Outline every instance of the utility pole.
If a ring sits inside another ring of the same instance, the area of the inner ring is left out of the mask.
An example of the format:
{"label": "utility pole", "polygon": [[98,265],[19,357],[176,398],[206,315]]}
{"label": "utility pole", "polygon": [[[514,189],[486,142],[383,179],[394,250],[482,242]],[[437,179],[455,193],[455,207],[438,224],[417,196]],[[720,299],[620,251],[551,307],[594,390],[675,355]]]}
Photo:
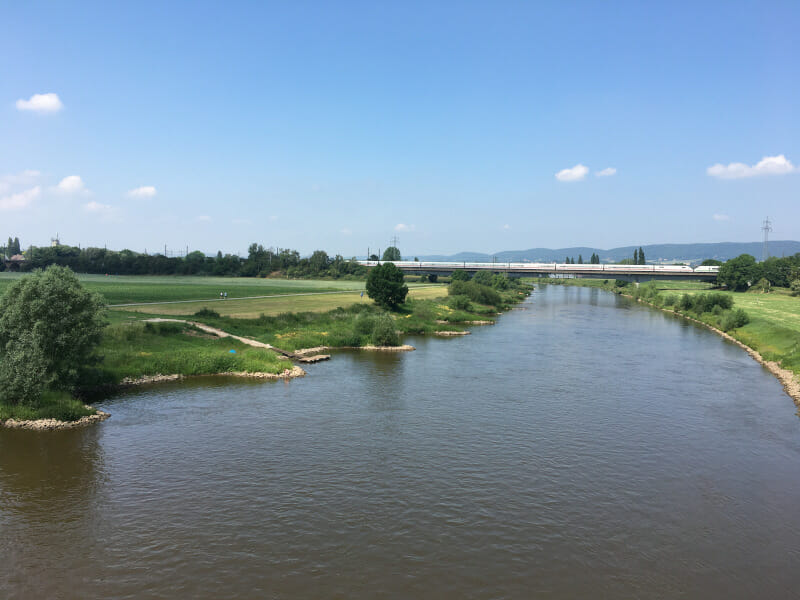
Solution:
{"label": "utility pole", "polygon": [[768,235],[772,230],[771,223],[768,216],[763,223],[761,228],[763,233],[763,241],[762,258],[762,262],[766,260],[769,256],[768,243]]}

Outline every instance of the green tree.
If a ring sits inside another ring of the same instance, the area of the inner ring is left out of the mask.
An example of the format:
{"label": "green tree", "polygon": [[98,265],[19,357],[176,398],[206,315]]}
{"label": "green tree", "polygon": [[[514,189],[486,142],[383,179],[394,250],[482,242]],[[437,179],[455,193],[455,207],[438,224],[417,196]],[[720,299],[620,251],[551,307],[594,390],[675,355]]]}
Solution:
{"label": "green tree", "polygon": [[103,300],[99,295],[85,290],[75,275],[69,268],[53,265],[42,271],[36,271],[10,285],[0,300],[0,389],[7,402],[36,402],[36,389],[72,389],[78,382],[83,369],[99,362],[96,351],[104,325]]}
{"label": "green tree", "polygon": [[639,260],[639,256],[638,249],[635,249],[634,251],[633,258],[633,262],[632,264],[636,265],[640,264]]}
{"label": "green tree", "polygon": [[700,266],[720,266],[724,263],[723,262],[715,259],[707,259],[703,260]]}
{"label": "green tree", "polygon": [[493,282],[493,276],[491,272],[487,271],[479,271],[473,276],[472,281],[481,285],[492,286]]}
{"label": "green tree", "polygon": [[310,266],[313,273],[316,274],[320,273],[328,268],[331,262],[326,252],[322,250],[318,250],[313,252],[309,260]]}
{"label": "green tree", "polygon": [[581,254],[579,254],[578,263],[579,264],[583,264],[583,259]]}
{"label": "green tree", "polygon": [[401,261],[401,254],[399,249],[394,246],[390,246],[384,250],[382,257],[382,261]]}
{"label": "green tree", "polygon": [[9,235],[7,242],[5,250],[7,256],[10,258],[14,253],[13,251],[14,243],[11,237]]}
{"label": "green tree", "polygon": [[638,252],[638,264],[643,265],[647,264],[646,263],[645,254],[642,248],[643,247],[639,247]]}
{"label": "green tree", "polygon": [[747,254],[743,254],[724,263],[720,268],[717,277],[717,282],[725,286],[734,291],[743,291],[760,278],[760,271],[759,266],[753,256]]}
{"label": "green tree", "polygon": [[367,276],[366,285],[367,295],[379,305],[385,308],[393,309],[405,301],[406,296],[408,292],[408,288],[404,283],[404,277],[403,272],[392,263],[388,262],[371,268]]}
{"label": "green tree", "polygon": [[465,270],[457,269],[453,271],[451,277],[451,281],[469,281],[471,278],[469,274]]}

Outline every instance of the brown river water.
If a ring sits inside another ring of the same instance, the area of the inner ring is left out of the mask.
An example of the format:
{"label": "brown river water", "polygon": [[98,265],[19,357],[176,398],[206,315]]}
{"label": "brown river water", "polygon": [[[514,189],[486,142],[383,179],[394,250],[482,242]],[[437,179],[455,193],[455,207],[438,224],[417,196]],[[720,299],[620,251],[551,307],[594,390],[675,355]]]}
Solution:
{"label": "brown river water", "polygon": [[54,432],[0,430],[0,598],[800,598],[800,421],[793,403],[773,377],[738,348],[705,329],[599,290],[554,286],[538,289],[522,307],[463,338],[410,340],[419,350],[403,354],[337,353],[330,362],[308,367],[309,376],[286,383],[204,378],[132,390],[100,404],[113,418],[91,428]]}

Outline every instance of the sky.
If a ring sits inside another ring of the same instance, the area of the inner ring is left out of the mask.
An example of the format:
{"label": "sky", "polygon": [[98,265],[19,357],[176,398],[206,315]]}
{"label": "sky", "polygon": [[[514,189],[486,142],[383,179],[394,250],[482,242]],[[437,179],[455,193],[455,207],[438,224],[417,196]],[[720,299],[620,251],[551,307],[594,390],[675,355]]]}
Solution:
{"label": "sky", "polygon": [[245,253],[250,243],[352,256],[387,247],[395,235],[404,255],[579,246],[606,248],[630,245],[759,240],[761,223],[768,215],[773,224],[772,240],[800,238],[800,2],[345,2],[47,2],[8,0],[0,3],[0,238],[18,236],[24,246],[48,244],[57,234],[63,244],[156,251],[185,249]]}

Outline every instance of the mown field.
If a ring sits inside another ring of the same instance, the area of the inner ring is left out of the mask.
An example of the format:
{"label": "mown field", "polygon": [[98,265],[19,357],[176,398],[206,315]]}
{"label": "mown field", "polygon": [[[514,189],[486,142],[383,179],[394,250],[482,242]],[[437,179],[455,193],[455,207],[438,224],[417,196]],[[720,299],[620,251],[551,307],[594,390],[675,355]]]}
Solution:
{"label": "mown field", "polygon": [[[84,275],[80,274],[79,278],[86,288],[102,294],[109,305],[126,303],[178,301],[183,300],[219,300],[219,292],[228,292],[228,299],[264,295],[355,290],[364,289],[364,281],[332,280],[298,280],[212,277],[178,276],[118,276]],[[21,274],[0,272],[0,294],[13,281],[19,278]]]}
{"label": "mown field", "polygon": [[[263,314],[269,316],[290,312],[325,312],[340,307],[346,307],[356,304],[373,304],[366,294],[362,297],[360,291],[335,293],[318,293],[312,295],[246,299],[230,299],[221,302],[217,301],[211,302],[203,301],[175,304],[150,304],[142,306],[121,307],[113,310],[119,313],[143,313],[149,315],[189,316],[205,308],[213,310],[223,316],[247,319],[256,318]],[[409,299],[426,299],[447,296],[447,286],[430,284],[426,287],[409,285]]]}
{"label": "mown field", "polygon": [[[750,323],[738,329],[734,334],[737,339],[757,350],[769,360],[779,360],[785,368],[789,368],[800,374],[800,297],[792,297],[787,290],[777,289],[767,294],[756,292],[735,293],[731,292],[720,292],[733,297],[734,307],[743,309],[750,318]],[[684,293],[699,293],[693,290]]]}

